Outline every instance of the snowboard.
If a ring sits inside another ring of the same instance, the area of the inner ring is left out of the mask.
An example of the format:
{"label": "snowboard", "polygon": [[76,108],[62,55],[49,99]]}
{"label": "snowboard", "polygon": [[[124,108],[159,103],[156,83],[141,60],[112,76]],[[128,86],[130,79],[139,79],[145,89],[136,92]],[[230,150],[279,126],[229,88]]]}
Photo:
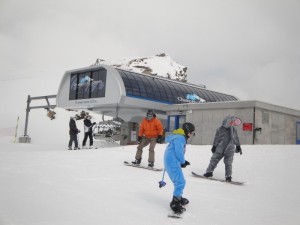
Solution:
{"label": "snowboard", "polygon": [[169,214],[168,212],[168,217],[178,219],[182,219],[183,218],[183,214],[186,212],[186,208],[184,208],[184,211],[180,214],[176,213],[173,211],[172,210]]}
{"label": "snowboard", "polygon": [[228,182],[224,179],[222,179],[211,177],[206,177],[202,175],[198,174],[194,172],[192,172],[192,175],[196,177],[205,179],[217,181],[226,183],[236,185],[243,185],[245,182],[234,181]]}
{"label": "snowboard", "polygon": [[98,147],[96,146],[92,147],[84,147],[80,149],[85,150],[89,150],[94,149],[98,149]]}
{"label": "snowboard", "polygon": [[141,165],[136,165],[131,163],[127,161],[124,161],[124,165],[129,166],[130,166],[138,168],[146,169],[154,171],[163,171],[163,170],[162,168],[158,168],[152,167],[154,168],[150,167]]}
{"label": "snowboard", "polygon": [[170,212],[168,215],[169,218],[182,219],[183,218],[182,215],[184,213],[179,214],[173,213],[175,212]]}

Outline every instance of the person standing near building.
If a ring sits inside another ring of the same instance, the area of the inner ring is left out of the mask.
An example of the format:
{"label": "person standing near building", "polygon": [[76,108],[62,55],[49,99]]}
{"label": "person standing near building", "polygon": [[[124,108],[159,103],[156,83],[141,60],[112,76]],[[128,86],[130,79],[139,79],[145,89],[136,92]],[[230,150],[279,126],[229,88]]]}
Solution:
{"label": "person standing near building", "polygon": [[138,145],[135,157],[135,161],[132,162],[133,164],[138,165],[141,163],[142,158],[143,148],[150,144],[149,148],[148,165],[150,167],[154,167],[155,158],[155,154],[154,150],[156,145],[156,143],[162,143],[163,141],[163,127],[159,119],[157,119],[155,114],[152,109],[147,111],[146,117],[142,120],[139,131],[138,138]]}
{"label": "person standing near building", "polygon": [[70,138],[68,146],[68,150],[72,150],[72,144],[74,140],[75,145],[74,150],[81,149],[78,146],[78,141],[77,136],[79,132],[80,134],[80,130],[77,128],[76,124],[75,119],[74,117],[70,117],[69,126],[69,132]]}
{"label": "person standing near building", "polygon": [[206,177],[213,177],[213,172],[220,160],[224,157],[225,171],[225,178],[227,182],[231,182],[232,177],[232,165],[235,152],[242,154],[242,150],[241,149],[238,135],[235,126],[240,124],[240,119],[230,115],[225,117],[223,121],[221,126],[217,129],[213,143],[213,146],[211,150],[213,154],[210,160],[210,162],[205,174],[203,175]]}
{"label": "person standing near building", "polygon": [[183,127],[173,131],[174,132],[165,139],[169,143],[165,151],[164,156],[164,162],[165,170],[173,183],[174,187],[173,196],[172,200],[170,204],[171,209],[177,214],[180,214],[185,211],[184,205],[187,205],[189,202],[189,200],[183,197],[182,197],[186,182],[183,174],[182,169],[191,164],[185,159],[184,153],[185,154],[187,140],[195,134],[195,126],[191,123],[186,122],[181,126]]}
{"label": "person standing near building", "polygon": [[85,117],[84,122],[84,132],[85,132],[83,141],[82,146],[82,148],[85,148],[86,143],[88,137],[89,139],[89,147],[90,149],[93,148],[93,131],[92,127],[96,124],[95,122],[93,123],[91,122],[91,118],[92,118],[88,113]]}

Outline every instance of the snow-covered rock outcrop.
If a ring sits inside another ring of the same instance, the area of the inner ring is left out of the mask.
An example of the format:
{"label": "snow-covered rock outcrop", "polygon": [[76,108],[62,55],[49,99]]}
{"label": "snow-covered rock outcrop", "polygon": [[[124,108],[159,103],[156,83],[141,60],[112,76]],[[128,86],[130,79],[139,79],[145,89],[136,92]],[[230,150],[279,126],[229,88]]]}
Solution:
{"label": "snow-covered rock outcrop", "polygon": [[119,60],[111,60],[97,59],[96,64],[104,64],[114,66],[114,67],[139,73],[162,77],[179,81],[183,82],[187,82],[187,67],[183,66],[172,60],[170,56],[164,53],[149,57],[131,58],[126,58]]}

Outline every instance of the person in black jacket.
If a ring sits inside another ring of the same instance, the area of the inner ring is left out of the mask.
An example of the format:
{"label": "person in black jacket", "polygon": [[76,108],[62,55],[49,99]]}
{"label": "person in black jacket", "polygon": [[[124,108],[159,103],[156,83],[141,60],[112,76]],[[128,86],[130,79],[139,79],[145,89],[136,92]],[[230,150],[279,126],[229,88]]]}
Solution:
{"label": "person in black jacket", "polygon": [[81,149],[78,147],[78,143],[77,134],[81,132],[80,131],[77,127],[76,124],[74,117],[70,117],[69,128],[69,132],[70,138],[68,146],[68,150],[72,150],[72,144],[74,140],[75,145],[74,150]]}
{"label": "person in black jacket", "polygon": [[84,132],[85,132],[83,141],[82,146],[82,148],[85,148],[86,143],[88,136],[89,138],[89,144],[90,142],[89,148],[93,148],[93,137],[92,133],[93,133],[92,127],[97,123],[94,122],[93,124],[91,121],[91,116],[89,115],[87,115],[84,120]]}

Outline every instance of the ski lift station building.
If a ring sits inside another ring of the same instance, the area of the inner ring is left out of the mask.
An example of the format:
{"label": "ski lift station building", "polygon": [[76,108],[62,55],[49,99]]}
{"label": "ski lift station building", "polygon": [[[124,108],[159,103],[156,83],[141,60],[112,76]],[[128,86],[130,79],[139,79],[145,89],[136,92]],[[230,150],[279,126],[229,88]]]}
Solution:
{"label": "ski lift station building", "polygon": [[[208,145],[212,144],[215,132],[220,125],[225,116],[231,114],[239,117],[242,121],[242,125],[238,127],[239,138],[242,144],[293,144],[300,143],[300,111],[286,108],[257,101],[240,101],[234,96],[206,89],[204,85],[196,85],[168,79],[156,76],[141,74],[116,68],[112,66],[104,65],[97,65],[68,71],[63,75],[56,98],[58,107],[70,110],[89,110],[97,113],[116,118],[120,118],[125,121],[138,124],[149,109],[154,110],[158,118],[162,121],[166,131],[166,134],[179,127],[186,121],[194,123],[196,127],[196,133],[191,142],[193,144]],[[135,126],[129,129],[129,137],[136,138],[136,135],[130,135]]]}

